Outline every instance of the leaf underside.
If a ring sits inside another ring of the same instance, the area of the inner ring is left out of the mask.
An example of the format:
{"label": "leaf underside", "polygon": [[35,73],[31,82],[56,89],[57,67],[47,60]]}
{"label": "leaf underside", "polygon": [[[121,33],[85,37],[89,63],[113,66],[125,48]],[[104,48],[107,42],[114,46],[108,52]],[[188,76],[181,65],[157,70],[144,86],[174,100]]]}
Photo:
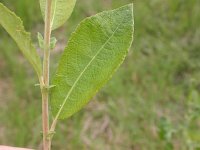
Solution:
{"label": "leaf underside", "polygon": [[133,6],[134,5],[130,4],[111,11],[106,11],[86,19],[82,22],[80,24],[72,35],[68,43],[68,45],[65,49],[60,61],[58,68],[52,82],[55,86],[52,90],[51,97],[51,106],[54,117],[58,119],[63,119],[69,117],[78,111],[89,102],[89,101],[106,82],[110,79],[112,75],[120,65],[123,61],[128,52],[129,47],[130,48],[133,38],[133,25],[134,27],[133,18]]}
{"label": "leaf underside", "polygon": [[[52,30],[53,30],[63,25],[71,15],[72,12],[76,3],[76,0],[52,0],[52,5],[51,10],[52,8],[51,15],[51,26]],[[40,0],[40,5],[43,17],[43,19],[45,15],[46,1],[46,0]]]}
{"label": "leaf underside", "polygon": [[24,28],[23,24],[20,18],[18,17],[1,3],[0,4],[0,24],[10,35],[15,41],[23,54],[29,61],[33,66],[39,77],[41,75],[42,69],[41,61],[39,55],[38,55],[36,50],[32,43],[30,33],[26,32]]}

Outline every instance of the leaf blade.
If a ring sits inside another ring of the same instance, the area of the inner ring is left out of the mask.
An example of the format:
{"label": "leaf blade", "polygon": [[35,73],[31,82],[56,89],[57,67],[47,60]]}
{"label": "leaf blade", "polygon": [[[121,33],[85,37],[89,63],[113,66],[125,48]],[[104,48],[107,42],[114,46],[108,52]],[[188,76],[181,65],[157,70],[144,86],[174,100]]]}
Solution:
{"label": "leaf blade", "polygon": [[31,63],[35,70],[39,77],[42,73],[41,61],[39,57],[35,48],[32,43],[30,33],[26,32],[24,28],[23,24],[20,18],[18,17],[6,7],[1,3],[0,4],[0,14],[1,18],[0,20],[0,24],[9,34],[14,40],[17,44],[21,51],[28,60]]}
{"label": "leaf blade", "polygon": [[[52,5],[51,9],[52,7],[51,20],[51,26],[52,30],[53,30],[63,25],[71,15],[72,12],[75,6],[76,2],[76,0],[52,0]],[[44,18],[45,14],[46,0],[40,0],[40,5],[43,16]]]}
{"label": "leaf blade", "polygon": [[133,6],[134,5],[130,4],[112,11],[106,11],[89,18],[83,21],[72,35],[60,61],[58,69],[54,78],[52,84],[57,86],[53,90],[51,96],[51,105],[54,116],[57,118],[61,119],[69,117],[76,112],[82,108],[93,96],[110,78],[115,71],[123,61],[128,51],[132,42],[133,36]]}

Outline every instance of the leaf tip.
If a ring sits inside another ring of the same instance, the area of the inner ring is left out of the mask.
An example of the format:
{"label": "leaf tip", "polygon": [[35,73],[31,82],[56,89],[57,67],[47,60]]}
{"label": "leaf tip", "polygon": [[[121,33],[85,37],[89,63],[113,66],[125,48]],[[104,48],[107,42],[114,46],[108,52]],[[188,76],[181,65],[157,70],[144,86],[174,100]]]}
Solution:
{"label": "leaf tip", "polygon": [[128,8],[133,15],[133,9],[134,5],[135,4],[131,3],[127,5]]}

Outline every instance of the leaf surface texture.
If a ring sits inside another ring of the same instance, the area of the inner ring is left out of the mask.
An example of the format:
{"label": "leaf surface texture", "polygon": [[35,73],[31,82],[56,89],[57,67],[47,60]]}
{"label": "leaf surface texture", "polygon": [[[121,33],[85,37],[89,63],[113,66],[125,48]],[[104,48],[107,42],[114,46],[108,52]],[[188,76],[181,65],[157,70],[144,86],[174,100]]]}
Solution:
{"label": "leaf surface texture", "polygon": [[79,110],[88,103],[91,99],[102,87],[110,78],[123,61],[128,52],[132,42],[133,38],[133,6],[134,5],[130,4],[111,11],[105,11],[96,15],[86,19],[80,23],[75,32],[72,34],[67,46],[65,49],[60,61],[58,68],[54,77],[51,84],[56,86],[52,89],[51,98],[51,106],[54,117],[58,119],[63,119],[69,117]]}

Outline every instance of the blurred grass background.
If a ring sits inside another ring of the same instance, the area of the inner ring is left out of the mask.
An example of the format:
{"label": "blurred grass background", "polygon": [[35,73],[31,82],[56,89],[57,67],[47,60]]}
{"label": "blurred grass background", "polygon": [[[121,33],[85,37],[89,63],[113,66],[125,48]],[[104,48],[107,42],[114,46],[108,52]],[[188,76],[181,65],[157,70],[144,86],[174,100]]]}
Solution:
{"label": "blurred grass background", "polygon": [[[200,144],[200,42],[200,0],[134,0],[135,29],[134,43],[125,62],[112,79],[90,103],[88,106],[68,120],[61,121],[57,129],[53,144],[53,149],[62,150],[200,150]],[[30,66],[19,52],[16,45],[4,30],[0,26],[0,144],[34,148],[39,150],[41,139],[41,100],[38,87],[34,87],[37,81]],[[59,40],[56,50],[52,54],[52,74],[53,74],[62,50],[70,34],[81,20],[87,17],[102,11],[115,8],[134,1],[132,0],[78,0],[76,7],[69,21],[60,29],[53,33]],[[26,29],[32,32],[33,38],[37,46],[36,35],[37,31],[43,32],[43,23],[39,8],[39,2],[32,0],[0,0],[3,3],[23,19]]]}

